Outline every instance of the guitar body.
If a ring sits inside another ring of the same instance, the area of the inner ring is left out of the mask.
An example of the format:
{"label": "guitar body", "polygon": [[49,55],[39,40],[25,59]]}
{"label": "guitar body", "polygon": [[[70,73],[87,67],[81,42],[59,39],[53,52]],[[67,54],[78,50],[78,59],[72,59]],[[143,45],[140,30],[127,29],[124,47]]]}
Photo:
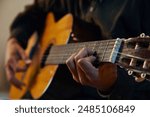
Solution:
{"label": "guitar body", "polygon": [[[45,28],[43,35],[39,43],[38,44],[37,49],[36,49],[32,58],[32,62],[30,66],[28,68],[26,72],[24,72],[16,73],[16,78],[20,80],[26,84],[26,86],[22,87],[22,90],[18,89],[12,85],[11,85],[9,97],[11,98],[9,99],[20,99],[25,95],[27,91],[30,91],[31,95],[32,95],[33,99],[37,99],[41,97],[44,93],[48,87],[52,80],[58,67],[58,65],[46,65],[43,67],[41,67],[41,62],[45,52],[47,49],[51,44],[56,45],[66,44],[68,41],[70,34],[72,30],[72,24],[73,20],[72,15],[68,14],[62,18],[62,19],[57,22],[56,23],[52,13],[49,13],[47,17]],[[34,35],[33,35],[29,42],[29,43],[26,50],[26,53],[29,57],[30,52],[35,44],[36,40],[36,36]],[[25,64],[21,61],[19,61],[19,66],[23,66]]]}

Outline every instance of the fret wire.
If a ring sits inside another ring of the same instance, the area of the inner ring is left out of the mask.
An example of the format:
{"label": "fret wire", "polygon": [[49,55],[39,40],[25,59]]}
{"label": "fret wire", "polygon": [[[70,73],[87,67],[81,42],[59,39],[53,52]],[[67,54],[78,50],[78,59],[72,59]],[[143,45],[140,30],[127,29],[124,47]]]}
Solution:
{"label": "fret wire", "polygon": [[97,43],[95,43],[92,49],[92,51],[96,51],[97,45]]}
{"label": "fret wire", "polygon": [[105,44],[107,43],[103,43],[99,42],[99,46],[100,45],[97,52],[99,53],[104,51],[101,50],[105,47],[107,46]]}
{"label": "fret wire", "polygon": [[101,47],[98,42],[97,42],[95,46],[94,52],[95,50],[98,54],[99,48],[100,47]]}
{"label": "fret wire", "polygon": [[106,49],[107,51],[108,41],[104,49],[101,61],[103,61],[105,55]]}

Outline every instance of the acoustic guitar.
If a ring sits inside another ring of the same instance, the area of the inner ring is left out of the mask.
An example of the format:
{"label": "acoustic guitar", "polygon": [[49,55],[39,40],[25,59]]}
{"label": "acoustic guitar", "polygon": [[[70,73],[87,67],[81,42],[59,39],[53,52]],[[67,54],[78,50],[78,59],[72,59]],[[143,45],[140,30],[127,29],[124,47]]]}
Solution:
{"label": "acoustic guitar", "polygon": [[[69,40],[72,30],[73,22],[73,18],[71,14],[66,15],[58,21],[56,22],[53,14],[49,13],[47,17],[45,30],[40,40],[37,45],[37,36],[35,32],[29,40],[27,48],[25,51],[28,56],[32,59],[32,63],[25,72],[16,73],[16,79],[20,80],[26,84],[21,90],[16,88],[15,86],[11,85],[9,95],[10,99],[20,99],[29,91],[34,99],[38,99],[44,94],[48,87],[51,83],[56,72],[60,64],[64,64],[70,55],[84,47],[89,48],[97,52],[98,57],[99,61],[104,62],[108,62],[112,63],[117,64],[127,69],[129,75],[133,75],[141,81],[141,80],[145,79],[149,80],[150,70],[150,44],[149,46],[150,41],[150,37],[145,35],[144,33],[139,36],[134,38],[122,39],[117,38],[117,39],[104,40],[100,41],[95,41],[76,43],[71,43],[67,44]],[[24,66],[26,64],[22,61],[18,61],[20,66]],[[35,47],[36,44],[36,49]]]}

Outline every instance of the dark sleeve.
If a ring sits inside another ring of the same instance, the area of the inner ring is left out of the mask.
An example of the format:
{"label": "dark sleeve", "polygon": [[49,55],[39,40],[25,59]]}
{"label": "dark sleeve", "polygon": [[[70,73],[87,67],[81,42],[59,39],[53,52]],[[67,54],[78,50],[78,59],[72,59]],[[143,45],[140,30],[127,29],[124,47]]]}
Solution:
{"label": "dark sleeve", "polygon": [[150,0],[142,0],[144,1],[140,0],[143,2],[142,5],[142,9],[141,16],[142,18],[141,23],[142,21],[141,25],[141,29],[142,33],[146,33],[145,34],[150,36],[150,11],[149,13],[150,9]]}
{"label": "dark sleeve", "polygon": [[136,82],[134,77],[133,76],[129,76],[127,72],[122,68],[118,67],[118,78],[114,88],[110,96],[110,99],[128,99],[126,100],[130,99],[128,100],[133,99],[150,99],[150,81],[146,80],[143,81],[138,83],[139,82]]}
{"label": "dark sleeve", "polygon": [[10,34],[11,37],[15,37],[21,45],[21,46],[25,48],[27,44],[27,42],[29,38],[34,31],[39,31],[44,24],[45,18],[47,13],[46,12],[43,7],[41,7],[37,1],[38,0],[35,0],[34,4],[26,7],[24,12],[23,12],[19,14],[18,15],[13,22],[10,28],[10,32],[11,36]]}

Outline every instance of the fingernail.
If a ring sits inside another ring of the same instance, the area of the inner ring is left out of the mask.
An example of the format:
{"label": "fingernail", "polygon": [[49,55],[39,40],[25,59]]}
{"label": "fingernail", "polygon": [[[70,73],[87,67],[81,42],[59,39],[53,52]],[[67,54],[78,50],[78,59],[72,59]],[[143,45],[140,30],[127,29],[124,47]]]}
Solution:
{"label": "fingernail", "polygon": [[31,62],[31,60],[29,58],[27,61],[26,59],[26,64],[30,64]]}

